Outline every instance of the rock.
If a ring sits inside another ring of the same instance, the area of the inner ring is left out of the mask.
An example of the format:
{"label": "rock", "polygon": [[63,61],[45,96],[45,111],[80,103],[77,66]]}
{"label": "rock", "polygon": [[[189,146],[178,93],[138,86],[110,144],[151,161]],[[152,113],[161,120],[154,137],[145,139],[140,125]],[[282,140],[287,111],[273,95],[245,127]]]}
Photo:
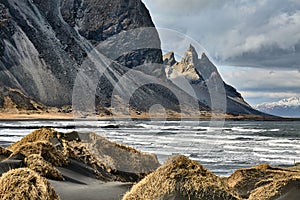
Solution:
{"label": "rock", "polygon": [[60,133],[60,134],[59,138],[67,141],[75,141],[80,142],[81,140],[79,135],[78,132],[74,131],[70,132],[64,133]]}
{"label": "rock", "polygon": [[0,161],[1,161],[8,158],[12,153],[12,152],[3,147],[0,146]]}
{"label": "rock", "polygon": [[[89,0],[85,1],[69,0],[63,0],[61,11],[63,17],[68,24],[73,27],[75,26],[78,28],[78,32],[92,43],[96,45],[121,32],[142,27],[155,27],[151,19],[149,12],[143,3],[139,0],[129,0],[131,1],[121,0],[111,1],[107,0],[97,1]],[[140,65],[146,62],[157,63],[162,63],[162,54],[160,50],[151,50],[138,50],[125,53],[118,58],[119,63],[130,68]],[[156,34],[156,41],[160,43],[157,33]],[[114,46],[110,44],[110,46]]]}
{"label": "rock", "polygon": [[107,126],[103,126],[100,128],[109,129],[117,129],[121,127],[118,125],[105,125]]}
{"label": "rock", "polygon": [[169,52],[163,56],[163,63],[166,65],[173,66],[176,62],[176,60],[174,56],[174,52]]}
{"label": "rock", "polygon": [[[124,72],[130,68],[138,66],[146,63],[162,63],[162,54],[160,48],[160,41],[148,11],[143,3],[139,0],[98,1],[64,0],[51,0],[47,1],[33,0],[23,0],[19,1],[13,0],[4,0],[0,7],[0,84],[10,88],[18,89],[31,98],[48,106],[53,106],[58,107],[72,104],[72,93],[75,80],[79,70],[89,71],[89,66],[83,66],[89,52],[99,44],[117,34],[134,29],[144,27],[152,27],[154,31],[151,37],[158,48],[154,49],[141,49],[127,50],[123,48],[123,52],[117,57],[109,57],[120,64],[119,68],[124,68]],[[114,43],[110,43],[110,46],[106,46],[106,49],[120,49]],[[132,43],[139,38],[135,37],[127,41],[127,43]],[[140,34],[141,40],[145,34]],[[121,41],[117,40],[116,44]],[[159,71],[163,70],[162,66]]]}

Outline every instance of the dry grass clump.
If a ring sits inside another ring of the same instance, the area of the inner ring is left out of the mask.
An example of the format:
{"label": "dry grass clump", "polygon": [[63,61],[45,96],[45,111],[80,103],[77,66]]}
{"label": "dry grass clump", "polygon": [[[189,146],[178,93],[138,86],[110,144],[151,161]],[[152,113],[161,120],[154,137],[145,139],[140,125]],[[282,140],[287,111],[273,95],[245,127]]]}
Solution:
{"label": "dry grass clump", "polygon": [[0,199],[11,200],[21,200],[19,199],[26,200],[59,200],[58,196],[50,185],[48,181],[37,173],[27,168],[21,168],[12,170],[2,175],[0,179]]}
{"label": "dry grass clump", "polygon": [[138,150],[128,146],[114,142],[111,143],[113,144],[118,148],[122,149],[131,153],[143,154],[142,153],[142,152]]}
{"label": "dry grass clump", "polygon": [[12,152],[3,147],[0,146],[0,161],[1,161],[8,158],[12,153]]}
{"label": "dry grass clump", "polygon": [[206,169],[196,162],[189,159],[183,156],[176,156],[169,159],[166,163],[134,186],[123,198],[123,200],[132,200],[143,199],[147,200],[162,199],[160,200],[169,199],[188,199],[201,200],[205,199],[214,200],[225,200],[238,199],[237,195],[218,177]]}
{"label": "dry grass clump", "polygon": [[240,169],[235,172],[229,177],[227,178],[227,182],[230,187],[237,191],[239,195],[243,198],[249,198],[250,195],[252,191],[260,187],[264,186],[268,184],[272,184],[277,180],[288,179],[288,178],[293,176],[299,174],[299,171],[295,171],[286,169],[276,168],[270,166],[266,164],[262,164],[262,165],[255,166],[250,168],[242,169]]}
{"label": "dry grass clump", "polygon": [[134,148],[112,142],[105,138],[101,136],[94,133],[90,133],[86,143],[85,143],[88,150],[99,160],[107,166],[113,169],[125,172],[134,173],[148,173],[153,171],[157,169],[160,165],[157,158],[155,154],[144,153],[139,151]]}
{"label": "dry grass clump", "polygon": [[20,146],[26,145],[29,143],[39,141],[49,141],[54,138],[58,138],[60,134],[60,133],[54,130],[55,129],[47,128],[42,128],[34,131],[28,135],[22,138],[20,141],[16,142],[7,148],[14,152],[18,149],[20,148]]}
{"label": "dry grass clump", "polygon": [[26,158],[27,157],[33,154],[37,154],[41,156],[43,159],[52,164],[55,166],[63,166],[68,164],[68,158],[61,152],[56,149],[50,142],[46,141],[36,141],[38,142],[34,142],[26,143],[20,146],[15,146],[14,150],[15,150],[13,155],[19,153],[23,154]]}
{"label": "dry grass clump", "polygon": [[284,196],[286,197],[285,199],[291,200],[295,199],[299,199],[300,195],[300,176],[296,177],[283,179],[274,179],[269,180],[265,181],[269,183],[257,188],[251,192],[251,195],[249,196],[249,200],[274,200]]}
{"label": "dry grass clump", "polygon": [[57,180],[64,180],[64,178],[59,170],[55,168],[52,164],[44,160],[44,159],[41,155],[35,154],[29,155],[31,156],[26,157],[24,161],[27,167],[33,170],[38,173],[42,176],[50,179]]}

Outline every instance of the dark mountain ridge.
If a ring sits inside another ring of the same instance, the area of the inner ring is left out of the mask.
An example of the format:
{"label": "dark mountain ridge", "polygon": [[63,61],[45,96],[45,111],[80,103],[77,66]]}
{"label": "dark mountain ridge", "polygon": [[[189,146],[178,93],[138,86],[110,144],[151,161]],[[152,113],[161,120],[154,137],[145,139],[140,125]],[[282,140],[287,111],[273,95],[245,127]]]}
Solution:
{"label": "dark mountain ridge", "polygon": [[[0,89],[5,90],[16,89],[29,98],[46,106],[60,107],[73,104],[74,110],[93,112],[111,108],[114,113],[125,112],[123,107],[139,111],[148,111],[152,105],[160,104],[167,110],[179,113],[188,113],[201,111],[209,113],[211,109],[236,114],[262,114],[249,106],[235,89],[223,82],[216,68],[204,54],[200,60],[192,45],[180,63],[176,62],[171,55],[169,62],[163,62],[160,40],[148,10],[140,0],[118,0],[114,1],[102,0],[50,0],[46,1],[38,0],[2,0],[0,4]],[[167,68],[172,69],[177,67],[190,68],[184,74],[190,81],[194,92],[186,91],[182,85],[175,83],[169,75],[170,71],[166,73],[164,64],[168,65]]]}

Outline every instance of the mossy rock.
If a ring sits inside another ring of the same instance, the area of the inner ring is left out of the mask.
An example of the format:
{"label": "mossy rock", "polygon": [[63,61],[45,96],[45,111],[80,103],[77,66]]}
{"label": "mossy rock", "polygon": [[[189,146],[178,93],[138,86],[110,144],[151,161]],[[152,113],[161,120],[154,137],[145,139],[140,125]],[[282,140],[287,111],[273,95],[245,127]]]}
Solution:
{"label": "mossy rock", "polygon": [[18,169],[14,169],[2,175],[0,179],[0,199],[11,200],[21,200],[19,199],[26,200],[58,200],[60,199],[54,190],[50,185],[47,179],[41,176],[33,170],[26,168],[20,168]]}

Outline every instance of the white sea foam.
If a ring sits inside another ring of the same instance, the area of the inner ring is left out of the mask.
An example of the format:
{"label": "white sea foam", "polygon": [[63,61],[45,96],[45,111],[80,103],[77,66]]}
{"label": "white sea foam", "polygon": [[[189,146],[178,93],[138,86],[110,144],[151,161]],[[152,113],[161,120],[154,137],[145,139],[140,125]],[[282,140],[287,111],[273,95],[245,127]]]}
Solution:
{"label": "white sea foam", "polygon": [[[272,165],[282,165],[293,164],[293,160],[300,161],[300,134],[300,125],[296,122],[285,122],[280,126],[267,122],[227,122],[224,127],[210,127],[208,122],[183,122],[170,121],[166,122],[136,121],[120,121],[116,122],[112,121],[19,121],[17,122],[0,122],[0,142],[5,143],[11,143],[20,139],[32,131],[31,126],[53,126],[59,131],[65,132],[75,130],[86,132],[94,132],[106,137],[111,140],[128,145],[141,150],[157,154],[158,158],[162,162],[173,154],[181,154],[186,155],[197,161],[204,163],[206,167],[221,175],[225,175],[229,174],[238,167],[245,167],[267,162]],[[101,127],[108,125],[118,125],[119,127],[107,129]],[[285,131],[287,130],[295,131],[293,133]],[[281,132],[284,128],[285,133]],[[293,130],[288,127],[292,126]],[[74,129],[70,129],[74,125]],[[267,137],[264,133],[268,133]]]}

